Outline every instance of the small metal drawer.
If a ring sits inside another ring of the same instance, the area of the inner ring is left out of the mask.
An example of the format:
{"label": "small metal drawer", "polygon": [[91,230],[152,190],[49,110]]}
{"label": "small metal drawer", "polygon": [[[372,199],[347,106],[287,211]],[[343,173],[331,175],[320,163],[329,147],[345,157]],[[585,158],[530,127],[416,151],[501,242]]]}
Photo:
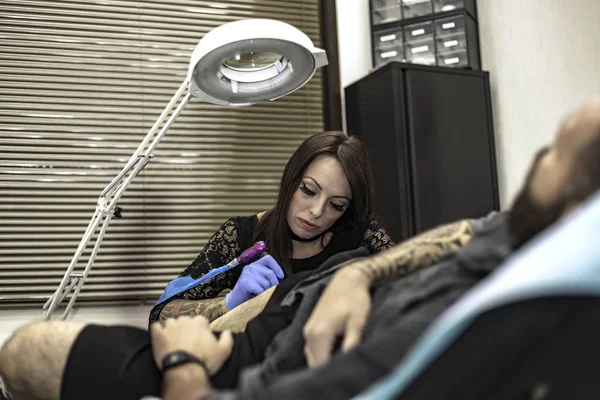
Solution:
{"label": "small metal drawer", "polygon": [[373,48],[377,49],[381,47],[389,47],[398,44],[402,45],[403,41],[403,31],[401,27],[378,32],[373,35]]}
{"label": "small metal drawer", "polygon": [[440,37],[443,36],[457,33],[462,32],[464,33],[466,29],[465,17],[462,15],[452,17],[439,19],[435,20],[435,26],[436,36]]}
{"label": "small metal drawer", "polygon": [[433,0],[434,8],[434,12],[438,13],[439,12],[443,12],[452,11],[457,9],[461,9],[465,7],[465,3],[464,0]]}
{"label": "small metal drawer", "polygon": [[440,53],[451,51],[455,51],[461,49],[467,49],[467,41],[465,32],[461,32],[443,36],[436,36],[436,44],[437,52]]}
{"label": "small metal drawer", "polygon": [[400,42],[391,46],[383,47],[375,50],[375,66],[378,67],[388,62],[393,61],[404,61],[404,47]]}
{"label": "small metal drawer", "polygon": [[434,26],[432,20],[427,22],[421,23],[408,25],[404,27],[405,41],[406,43],[417,42],[428,39],[433,39],[433,32]]}
{"label": "small metal drawer", "polygon": [[402,8],[403,18],[406,19],[426,15],[432,14],[433,10],[432,0],[402,0]]}
{"label": "small metal drawer", "polygon": [[372,21],[373,25],[377,25],[401,20],[402,16],[400,4],[400,0],[372,0]]}
{"label": "small metal drawer", "polygon": [[410,42],[405,44],[406,58],[407,61],[412,63],[428,65],[435,65],[436,61],[435,54],[434,42],[433,38],[427,38],[423,40]]}
{"label": "small metal drawer", "polygon": [[452,52],[439,53],[437,56],[437,64],[440,66],[445,66],[449,67],[460,68],[467,67],[469,64],[468,53],[466,49],[460,49],[462,50],[450,51]]}

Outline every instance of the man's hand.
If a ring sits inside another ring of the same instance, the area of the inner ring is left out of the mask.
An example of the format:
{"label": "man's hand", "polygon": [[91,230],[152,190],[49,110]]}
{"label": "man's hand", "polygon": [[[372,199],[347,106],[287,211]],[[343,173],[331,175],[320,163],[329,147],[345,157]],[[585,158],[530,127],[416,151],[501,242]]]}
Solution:
{"label": "man's hand", "polygon": [[313,367],[321,365],[329,360],[336,339],[340,336],[344,338],[342,348],[345,351],[357,345],[361,341],[362,332],[371,304],[369,289],[374,283],[391,279],[397,279],[434,264],[446,255],[456,253],[471,239],[473,232],[471,225],[466,219],[450,224],[444,225],[423,233],[401,244],[345,266],[335,274],[316,306],[303,331],[306,343],[304,352],[309,366]]}
{"label": "man's hand", "polygon": [[218,371],[229,356],[233,346],[233,339],[230,331],[223,331],[218,341],[216,337],[208,328],[209,323],[207,319],[201,316],[184,316],[176,319],[168,319],[162,324],[158,322],[154,323],[150,326],[150,331],[153,349],[154,359],[159,369],[165,356],[175,351],[181,350],[186,351],[194,355],[205,363],[209,376],[214,375]]}
{"label": "man's hand", "polygon": [[356,346],[360,342],[364,325],[371,306],[371,300],[369,290],[371,281],[366,275],[351,264],[336,272],[326,288],[303,329],[305,344],[304,353],[309,367],[318,367],[329,360],[336,340],[339,336],[343,336],[342,350],[346,351]]}

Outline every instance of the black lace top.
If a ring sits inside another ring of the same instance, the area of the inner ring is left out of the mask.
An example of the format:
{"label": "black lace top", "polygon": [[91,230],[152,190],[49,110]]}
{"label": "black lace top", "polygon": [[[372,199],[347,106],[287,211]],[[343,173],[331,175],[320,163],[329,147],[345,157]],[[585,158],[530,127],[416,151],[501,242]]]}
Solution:
{"label": "black lace top", "polygon": [[[243,217],[237,217],[227,220],[210,239],[199,255],[192,263],[180,276],[190,276],[197,280],[213,268],[220,267],[228,263],[253,244],[254,233],[259,219],[255,215]],[[291,260],[292,271],[296,272],[315,269],[329,257],[342,251],[349,250],[359,247],[365,247],[372,253],[387,249],[393,245],[393,241],[387,233],[373,221],[366,230],[362,232],[337,233],[333,235],[326,247],[319,253],[309,258]],[[242,268],[238,267],[217,276],[177,296],[179,299],[198,300],[213,298],[226,289],[232,289],[240,276]]]}

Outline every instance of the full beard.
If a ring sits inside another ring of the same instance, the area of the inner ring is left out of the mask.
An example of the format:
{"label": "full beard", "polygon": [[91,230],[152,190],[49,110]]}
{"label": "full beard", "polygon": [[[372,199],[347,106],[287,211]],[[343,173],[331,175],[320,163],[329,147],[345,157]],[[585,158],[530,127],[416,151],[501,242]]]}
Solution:
{"label": "full beard", "polygon": [[543,231],[559,219],[564,209],[563,205],[561,201],[556,201],[551,207],[541,207],[535,204],[530,194],[529,185],[526,185],[517,196],[509,213],[509,230],[518,248]]}
{"label": "full beard", "polygon": [[514,240],[517,247],[519,247],[547,228],[560,218],[566,205],[564,193],[560,196],[549,206],[543,207],[535,203],[532,197],[531,192],[532,183],[537,168],[542,158],[549,150],[547,147],[540,150],[536,155],[526,178],[524,186],[518,194],[509,212],[509,230]]}

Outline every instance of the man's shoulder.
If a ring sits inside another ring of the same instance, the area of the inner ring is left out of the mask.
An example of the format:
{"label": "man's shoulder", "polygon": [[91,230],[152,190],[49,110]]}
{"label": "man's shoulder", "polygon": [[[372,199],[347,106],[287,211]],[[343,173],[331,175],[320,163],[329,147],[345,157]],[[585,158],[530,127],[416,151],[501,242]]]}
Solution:
{"label": "man's shoulder", "polygon": [[471,226],[474,235],[477,235],[479,233],[484,232],[492,228],[497,227],[506,223],[508,219],[508,211],[492,211],[483,217],[475,219],[469,219],[467,220]]}
{"label": "man's shoulder", "polygon": [[469,269],[475,269],[481,272],[489,272],[494,269],[513,253],[514,249],[514,241],[509,226],[509,212],[496,212],[488,214],[486,217],[473,221],[473,235],[471,241],[457,253],[457,260],[465,267]]}

